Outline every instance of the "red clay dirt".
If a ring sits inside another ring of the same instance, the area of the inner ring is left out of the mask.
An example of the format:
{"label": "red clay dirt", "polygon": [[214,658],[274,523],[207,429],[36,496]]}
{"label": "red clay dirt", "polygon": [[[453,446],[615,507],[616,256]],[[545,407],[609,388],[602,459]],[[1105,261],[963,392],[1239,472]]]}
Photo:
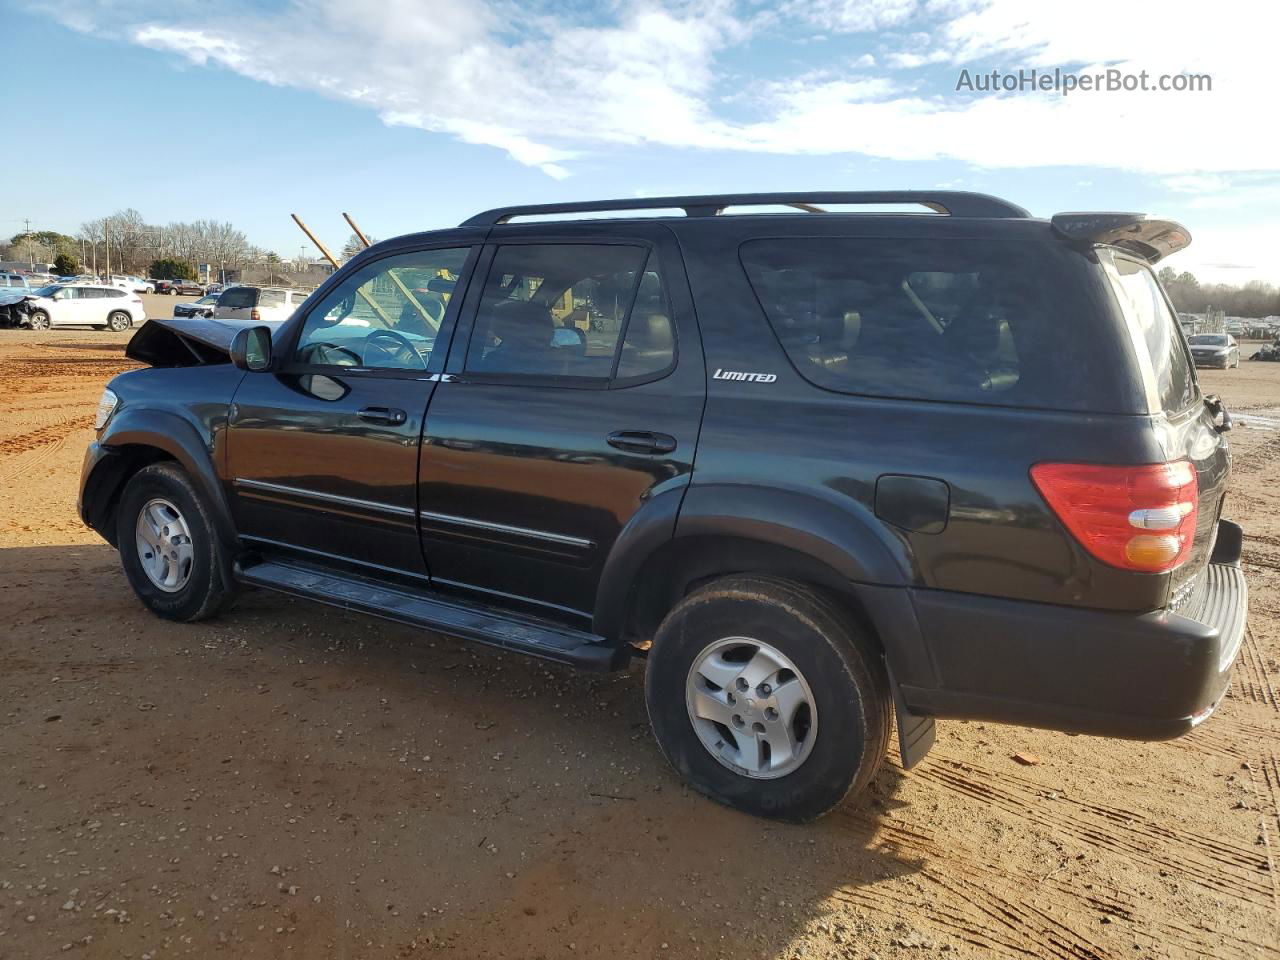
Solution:
{"label": "red clay dirt", "polygon": [[131,594],[113,551],[79,523],[74,507],[80,459],[103,382],[129,365],[122,352],[128,333],[0,331],[0,757],[0,958],[225,956],[238,958],[537,957],[915,958],[1280,958],[1280,386],[1280,364],[1254,363],[1201,376],[1246,422],[1232,434],[1236,473],[1226,512],[1244,523],[1253,616],[1228,699],[1202,728],[1173,743],[1128,743],[975,723],[944,722],[933,754],[908,775],[893,760],[866,794],[810,827],[783,826],[730,812],[686,790],[664,763],[648,733],[639,673],[593,677],[265,593],[248,594],[222,619],[183,627],[149,616]]}

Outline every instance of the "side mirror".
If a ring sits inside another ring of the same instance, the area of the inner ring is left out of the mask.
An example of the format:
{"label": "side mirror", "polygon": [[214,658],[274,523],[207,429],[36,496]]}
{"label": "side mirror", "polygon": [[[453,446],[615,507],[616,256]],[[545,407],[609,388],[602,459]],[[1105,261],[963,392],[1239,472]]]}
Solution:
{"label": "side mirror", "polygon": [[264,326],[241,328],[235,335],[230,346],[231,361],[236,368],[251,372],[258,372],[268,370],[272,362],[271,328]]}

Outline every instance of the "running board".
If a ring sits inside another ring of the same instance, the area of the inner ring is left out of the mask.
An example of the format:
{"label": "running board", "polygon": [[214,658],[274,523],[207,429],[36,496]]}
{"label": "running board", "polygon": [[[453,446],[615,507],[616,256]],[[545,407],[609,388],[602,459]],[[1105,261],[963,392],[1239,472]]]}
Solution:
{"label": "running board", "polygon": [[586,669],[604,671],[623,668],[629,655],[626,648],[607,645],[602,637],[518,614],[496,614],[482,606],[428,591],[412,591],[330,571],[274,559],[235,569],[237,579],[244,583],[413,626]]}

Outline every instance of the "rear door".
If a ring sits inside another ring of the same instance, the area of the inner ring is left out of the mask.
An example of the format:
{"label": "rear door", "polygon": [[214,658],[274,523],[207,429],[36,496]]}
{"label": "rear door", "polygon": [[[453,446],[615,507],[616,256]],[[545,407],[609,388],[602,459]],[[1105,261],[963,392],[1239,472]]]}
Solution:
{"label": "rear door", "polygon": [[1157,430],[1168,461],[1188,459],[1196,468],[1198,491],[1197,523],[1193,549],[1187,561],[1172,573],[1171,594],[1175,594],[1204,568],[1212,552],[1230,473],[1229,445],[1215,423],[1215,412],[1203,399],[1189,348],[1173,309],[1147,263],[1117,251],[1103,250],[1099,255],[1129,327],[1148,394],[1148,405],[1157,418]]}
{"label": "rear door", "polygon": [[602,568],[618,536],[649,498],[669,490],[682,492],[690,476],[705,396],[705,369],[682,262],[672,236],[665,226],[627,224],[625,238],[607,224],[556,234],[544,226],[498,228],[470,287],[464,313],[470,321],[454,340],[445,374],[428,409],[421,463],[419,500],[422,537],[434,585],[584,624],[589,621]]}

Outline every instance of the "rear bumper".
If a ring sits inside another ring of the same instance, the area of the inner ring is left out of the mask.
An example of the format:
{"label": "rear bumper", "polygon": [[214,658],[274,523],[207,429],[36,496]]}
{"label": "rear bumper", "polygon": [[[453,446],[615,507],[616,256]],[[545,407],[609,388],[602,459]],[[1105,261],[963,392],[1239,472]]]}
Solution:
{"label": "rear bumper", "polygon": [[979,719],[1090,734],[1148,740],[1170,739],[1188,732],[1211,713],[1229,686],[1230,671],[1244,635],[1247,615],[1247,586],[1236,563],[1209,563],[1193,589],[1176,608],[1136,616],[933,591],[916,591],[914,599],[919,625],[939,682],[933,687],[903,685],[902,697],[913,712],[936,716]]}

